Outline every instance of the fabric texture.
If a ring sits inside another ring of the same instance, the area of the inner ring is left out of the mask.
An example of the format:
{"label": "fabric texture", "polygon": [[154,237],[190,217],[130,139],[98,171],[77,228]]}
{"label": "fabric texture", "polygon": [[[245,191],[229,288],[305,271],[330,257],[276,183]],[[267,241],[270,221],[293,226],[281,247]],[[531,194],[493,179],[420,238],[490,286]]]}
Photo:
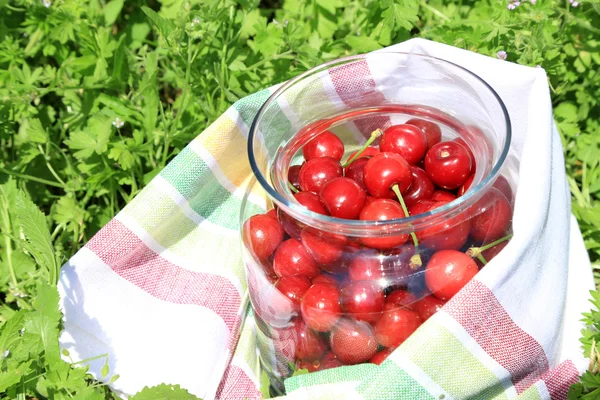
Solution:
{"label": "fabric texture", "polygon": [[[202,399],[258,399],[260,371],[253,315],[249,307],[240,240],[240,211],[242,199],[253,176],[246,155],[247,133],[256,113],[275,88],[270,88],[241,99],[186,147],[148,186],[63,267],[59,284],[65,328],[59,341],[75,361],[109,353],[110,376],[121,375],[111,387],[125,396],[160,383],[179,384]],[[589,308],[587,302],[593,281],[587,253],[577,223],[570,213],[570,201],[559,134],[554,123],[546,76],[543,70],[525,67],[425,40],[413,39],[384,50],[424,53],[462,65],[488,82],[505,102],[511,118],[513,138],[509,157],[518,170],[513,226],[514,238],[467,286],[413,334],[381,365],[349,366],[291,378],[285,381],[288,398],[425,399],[453,398],[504,399],[565,399],[567,390],[586,366],[579,344],[581,313]],[[376,89],[387,73],[385,66],[369,64],[368,59],[362,68],[334,73],[323,86],[311,88],[311,94],[343,102],[352,73],[371,77],[370,92],[374,96],[386,96]],[[253,213],[264,212],[267,202],[259,191],[247,203]],[[89,361],[90,372],[99,378],[104,359]],[[358,130],[368,133],[372,126],[357,126]]]}

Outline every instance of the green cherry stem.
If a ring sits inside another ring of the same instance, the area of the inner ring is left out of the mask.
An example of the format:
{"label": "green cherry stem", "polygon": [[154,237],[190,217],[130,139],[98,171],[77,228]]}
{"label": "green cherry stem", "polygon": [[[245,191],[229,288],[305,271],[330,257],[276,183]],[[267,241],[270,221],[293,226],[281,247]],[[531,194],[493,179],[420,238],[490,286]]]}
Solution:
{"label": "green cherry stem", "polygon": [[481,254],[485,251],[495,246],[512,238],[512,234],[503,237],[499,239],[484,246],[478,247],[472,247],[467,250],[466,254],[471,257],[476,257],[485,264],[487,263]]}
{"label": "green cherry stem", "polygon": [[482,264],[485,265],[488,263],[486,259],[484,258],[482,254],[478,254],[480,255],[477,255],[477,257]]}
{"label": "green cherry stem", "polygon": [[359,151],[358,151],[349,159],[341,166],[345,168],[358,158],[359,158],[361,154],[365,151],[365,149],[375,141],[379,136],[383,135],[383,131],[379,128],[377,129],[371,133],[371,135]]}
{"label": "green cherry stem", "polygon": [[288,181],[288,186],[293,193],[297,193],[300,191],[295,187],[293,186],[291,182]]}
{"label": "green cherry stem", "polygon": [[[398,184],[394,184],[391,188],[396,195],[399,201],[405,216],[405,217],[409,217],[409,213],[405,204],[403,197],[399,188]],[[410,262],[410,266],[412,269],[416,269],[422,266],[422,261],[420,256],[417,252],[416,254],[412,256]],[[415,233],[411,232],[410,234],[412,238],[415,247],[415,251],[419,250],[418,249],[419,243]]]}

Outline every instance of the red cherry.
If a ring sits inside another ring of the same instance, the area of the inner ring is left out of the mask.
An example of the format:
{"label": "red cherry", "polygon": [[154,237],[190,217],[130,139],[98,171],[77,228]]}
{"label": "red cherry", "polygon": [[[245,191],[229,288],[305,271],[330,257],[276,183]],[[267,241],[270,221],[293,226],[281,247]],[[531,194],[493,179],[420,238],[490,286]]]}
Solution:
{"label": "red cherry", "polygon": [[295,311],[299,311],[302,297],[307,290],[312,285],[310,280],[306,277],[301,275],[292,275],[290,276],[283,276],[275,283],[275,287],[283,294],[287,297],[293,302]]}
{"label": "red cherry", "polygon": [[463,195],[464,195],[465,192],[467,192],[471,185],[473,181],[474,177],[474,175],[470,175],[467,179],[459,188],[457,193],[459,197]]}
{"label": "red cherry", "polygon": [[[293,195],[297,202],[309,210],[320,214],[329,215],[321,203],[317,194],[312,192],[299,192]],[[284,229],[291,237],[299,239],[301,231],[305,225],[279,209],[278,213],[278,217]]]}
{"label": "red cherry", "polygon": [[353,258],[348,269],[348,276],[350,280],[354,282],[363,281],[376,281],[384,277],[385,273],[384,268],[384,261],[386,257],[378,252],[373,251],[362,253]]}
{"label": "red cherry", "polygon": [[[380,152],[379,148],[378,148],[374,146],[367,146],[363,151],[356,160],[357,160],[364,157],[370,157],[379,154]],[[352,159],[357,152],[361,150],[359,149],[349,155],[348,160]]]}
{"label": "red cherry", "polygon": [[372,202],[376,200],[377,200],[377,198],[367,195],[365,199],[365,203],[363,207],[363,208]]}
{"label": "red cherry", "polygon": [[381,317],[375,326],[375,335],[378,343],[385,347],[397,347],[401,344],[421,325],[422,321],[418,313],[405,308],[396,308],[384,311]]}
{"label": "red cherry", "polygon": [[334,262],[342,255],[346,240],[345,236],[324,232],[308,226],[302,230],[301,235],[302,243],[307,251],[311,254],[315,261],[319,264],[328,264]]}
{"label": "red cherry", "polygon": [[340,302],[344,312],[349,313],[353,319],[374,323],[378,319],[385,303],[385,297],[382,289],[375,282],[369,281],[358,281],[349,283],[343,286],[340,292]]}
{"label": "red cherry", "polygon": [[478,272],[478,268],[473,259],[460,251],[452,250],[441,250],[433,254],[428,263],[425,272],[425,281],[427,286],[435,296],[443,300],[447,300],[451,298],[463,288]]}
{"label": "red cherry", "polygon": [[386,299],[385,310],[399,307],[404,307],[409,309],[413,309],[414,303],[417,302],[417,297],[412,293],[406,290],[400,289],[392,292],[387,295]]}
{"label": "red cherry", "polygon": [[355,181],[363,190],[368,191],[364,183],[364,168],[366,164],[371,157],[361,157],[354,161],[349,165],[346,168],[344,173],[345,177],[349,178]]}
{"label": "red cherry", "polygon": [[322,358],[327,349],[327,345],[320,336],[308,327],[305,323],[300,320],[295,327],[296,338],[295,339],[295,359],[306,362],[312,362]]}
{"label": "red cherry", "polygon": [[412,216],[422,214],[429,211],[436,202],[437,201],[429,200],[420,200],[410,206],[407,207],[409,212],[409,215]]}
{"label": "red cherry", "polygon": [[382,198],[396,198],[395,193],[390,189],[394,184],[398,184],[401,193],[405,193],[412,183],[412,176],[409,164],[405,161],[403,157],[394,153],[381,153],[372,157],[365,166],[364,171],[364,182],[369,192],[373,197]]}
{"label": "red cherry", "polygon": [[[450,249],[455,250],[459,249],[465,244],[471,229],[471,219],[463,213],[447,219],[439,223],[433,225],[416,233],[419,243],[425,247],[435,250]],[[439,201],[430,206],[429,210],[439,207],[448,203],[448,202]]]}
{"label": "red cherry", "polygon": [[474,173],[476,168],[476,163],[475,158],[470,147],[468,145],[462,138],[458,137],[453,140],[453,141],[462,145],[467,151],[469,155],[471,162],[471,173]]}
{"label": "red cherry", "polygon": [[243,226],[243,233],[245,242],[249,245],[252,253],[260,260],[265,260],[272,254],[283,239],[284,232],[281,224],[270,216],[263,214],[253,216],[246,220]]}
{"label": "red cherry", "polygon": [[414,118],[407,121],[406,120],[406,124],[414,125],[420,128],[425,134],[427,139],[428,149],[441,141],[442,136],[440,127],[437,124],[421,119]]}
{"label": "red cherry", "polygon": [[320,271],[311,255],[306,250],[300,241],[293,239],[288,239],[282,243],[275,252],[273,263],[273,269],[278,277],[294,275],[303,275],[310,279],[319,275]]}
{"label": "red cherry", "polygon": [[366,195],[365,191],[353,180],[349,178],[341,177],[333,180],[324,185],[319,196],[321,201],[332,217],[347,219],[357,219],[363,207],[365,201]]}
{"label": "red cherry", "polygon": [[473,207],[473,214],[476,214],[472,219],[471,237],[476,241],[485,242],[491,242],[505,235],[511,225],[512,217],[512,208],[505,196],[496,189],[492,187],[477,201]]}
{"label": "red cherry", "polygon": [[[481,254],[485,260],[489,263],[493,258],[505,248],[509,241],[505,241],[498,244],[482,252]],[[474,259],[478,266],[481,268],[484,266],[482,262],[478,259]]]}
{"label": "red cherry", "polygon": [[340,284],[334,276],[327,273],[321,273],[320,275],[312,279],[312,284],[319,283],[325,283],[333,285],[337,287]]}
{"label": "red cherry", "polygon": [[414,165],[418,163],[423,157],[427,150],[427,139],[425,134],[420,128],[410,124],[402,124],[392,126],[386,129],[381,139],[379,146],[381,151],[395,153],[401,155],[409,164]]}
{"label": "red cherry", "polygon": [[424,322],[440,310],[445,303],[446,302],[434,296],[430,295],[423,298],[417,302],[413,306],[414,310],[418,312]]}
{"label": "red cherry", "polygon": [[500,175],[493,184],[493,186],[501,192],[512,205],[513,197],[513,192],[510,184],[506,178],[504,176]]}
{"label": "red cherry", "polygon": [[326,157],[330,157],[340,161],[344,153],[344,143],[335,134],[329,131],[325,131],[314,138],[305,145],[302,150],[303,155],[306,161],[317,158]]}
{"label": "red cherry", "polygon": [[369,361],[370,363],[378,365],[381,365],[389,355],[391,355],[395,349],[387,348],[385,349],[380,351],[375,354]]}
{"label": "red cherry", "polygon": [[369,360],[376,353],[378,345],[373,332],[373,328],[369,324],[362,321],[354,321],[343,317],[332,330],[330,338],[330,344],[332,351],[342,363],[350,365],[362,363]]}
{"label": "red cherry", "polygon": [[445,189],[453,189],[457,188],[464,183],[470,174],[472,165],[470,157],[465,147],[456,142],[441,142],[433,146],[427,153],[424,160],[425,170],[433,182],[438,186]]}
{"label": "red cherry", "polygon": [[301,360],[296,362],[296,366],[298,370],[302,370],[306,369],[310,372],[315,372],[319,370],[320,362],[320,360],[312,361],[303,361]]}
{"label": "red cherry", "polygon": [[[378,199],[363,207],[359,217],[360,220],[379,221],[391,220],[395,219],[404,218],[404,213],[399,203],[388,199]],[[391,236],[370,238],[366,237],[361,238],[361,242],[365,245],[373,248],[382,249],[389,249],[404,244],[408,239],[408,234],[402,234]]]}
{"label": "red cherry", "polygon": [[434,201],[444,201],[448,202],[452,201],[456,199],[456,196],[450,192],[443,190],[435,190],[430,199]]}
{"label": "red cherry", "polygon": [[331,330],[340,317],[342,311],[339,300],[339,292],[335,285],[323,283],[317,283],[312,285],[304,295],[301,306],[301,313],[304,320],[308,326],[317,331],[324,332]]}
{"label": "red cherry", "polygon": [[317,368],[317,371],[320,371],[339,367],[344,365],[336,356],[335,354],[331,352],[327,352],[323,357],[320,362]]}
{"label": "red cherry", "polygon": [[338,160],[330,157],[324,157],[320,158],[315,158],[308,161],[301,168],[299,176],[299,182],[303,191],[310,191],[318,193],[326,183],[334,179],[342,176],[343,172],[342,168]]}
{"label": "red cherry", "polygon": [[266,215],[271,217],[277,220],[277,211],[274,207],[273,209],[270,209],[266,214]]}
{"label": "red cherry", "polygon": [[299,180],[299,175],[301,167],[301,165],[294,165],[289,167],[288,174],[288,180],[297,190],[301,190]]}
{"label": "red cherry", "polygon": [[415,203],[420,200],[430,199],[434,192],[435,187],[425,171],[418,167],[412,165],[411,172],[413,177],[411,186],[403,196],[404,201],[407,207]]}

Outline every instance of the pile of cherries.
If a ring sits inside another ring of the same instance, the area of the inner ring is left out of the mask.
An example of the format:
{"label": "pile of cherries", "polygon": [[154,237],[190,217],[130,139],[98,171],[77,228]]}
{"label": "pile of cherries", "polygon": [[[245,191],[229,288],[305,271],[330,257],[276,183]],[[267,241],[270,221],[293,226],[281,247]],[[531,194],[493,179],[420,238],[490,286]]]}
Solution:
{"label": "pile of cherries", "polygon": [[[466,212],[414,232],[377,237],[352,237],[319,230],[298,221],[279,209],[250,217],[243,226],[245,244],[270,281],[291,306],[290,321],[294,331],[294,362],[296,367],[314,371],[345,365],[369,362],[379,364],[474,277],[478,270],[505,246],[510,237],[512,213],[512,190],[506,179],[500,176],[489,190]],[[412,118],[405,123],[374,132],[362,149],[350,155],[345,163],[341,162],[345,152],[344,143],[331,131],[324,131],[301,148],[305,162],[289,167],[288,181],[296,202],[314,212],[338,218],[377,221],[399,219],[423,213],[444,205],[464,194],[473,181],[476,165],[472,152],[461,138],[443,141],[440,127],[433,122]]]}

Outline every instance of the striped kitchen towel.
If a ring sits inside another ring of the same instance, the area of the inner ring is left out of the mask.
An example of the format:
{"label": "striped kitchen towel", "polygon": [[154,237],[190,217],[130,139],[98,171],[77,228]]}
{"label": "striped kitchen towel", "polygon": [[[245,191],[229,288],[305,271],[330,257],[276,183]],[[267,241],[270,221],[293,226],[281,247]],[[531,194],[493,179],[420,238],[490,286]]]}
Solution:
{"label": "striped kitchen towel", "polygon": [[[124,395],[161,383],[179,384],[202,399],[259,399],[260,368],[252,312],[247,309],[247,284],[240,249],[240,202],[253,178],[246,155],[248,129],[260,107],[274,90],[272,87],[240,100],[194,140],[151,183],[62,268],[59,288],[65,328],[60,337],[61,344],[76,361],[108,353],[111,374],[105,379],[100,374],[104,359],[86,362],[96,377],[108,380],[114,373],[121,377],[110,386]],[[467,286],[380,365],[351,366],[299,376],[286,380],[287,398],[438,399],[565,399],[568,388],[586,367],[578,341],[581,312],[586,311],[588,290],[594,287],[588,258],[576,221],[571,216],[560,138],[552,120],[552,111],[544,70],[520,66],[418,38],[387,48],[386,51],[411,51],[440,57],[471,69],[491,85],[506,103],[514,127],[510,158],[520,173],[515,202],[514,240]],[[328,78],[310,94],[344,103],[347,78],[353,74],[372,75],[372,85],[364,89],[368,94],[384,96],[377,92],[377,81],[388,72],[366,60],[360,67]],[[248,198],[253,212],[264,212],[267,202],[257,184]],[[282,119],[294,110],[281,111]]]}

